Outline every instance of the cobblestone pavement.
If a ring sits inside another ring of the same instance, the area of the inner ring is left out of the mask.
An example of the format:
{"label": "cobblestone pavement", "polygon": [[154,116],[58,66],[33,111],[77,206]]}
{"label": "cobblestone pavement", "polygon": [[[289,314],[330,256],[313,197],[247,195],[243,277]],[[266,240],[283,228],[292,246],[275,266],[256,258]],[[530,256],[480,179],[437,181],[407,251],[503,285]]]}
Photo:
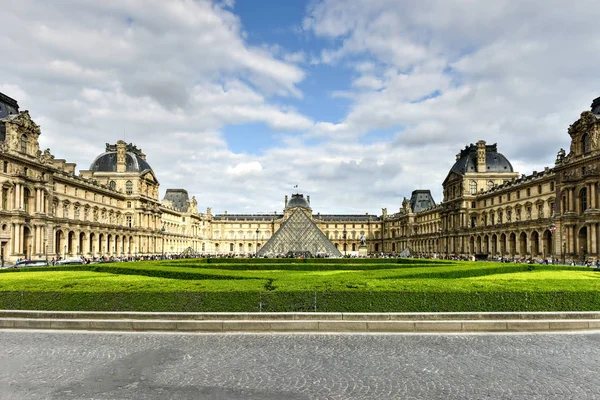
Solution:
{"label": "cobblestone pavement", "polygon": [[597,369],[600,364],[600,332],[564,334],[447,334],[438,335],[332,334],[185,334],[64,332],[50,331],[0,331],[0,398],[5,399],[228,399],[486,399],[577,399],[600,398],[600,386]]}

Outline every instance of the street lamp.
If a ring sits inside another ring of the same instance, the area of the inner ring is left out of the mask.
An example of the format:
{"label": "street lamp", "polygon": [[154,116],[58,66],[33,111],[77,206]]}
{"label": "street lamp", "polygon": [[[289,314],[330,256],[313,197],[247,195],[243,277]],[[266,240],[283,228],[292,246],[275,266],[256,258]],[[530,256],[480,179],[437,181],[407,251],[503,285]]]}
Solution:
{"label": "street lamp", "polygon": [[440,227],[438,231],[439,235],[438,248],[438,254],[440,257],[441,259],[441,253],[442,239],[442,235],[443,231],[441,227]]}
{"label": "street lamp", "polygon": [[163,260],[165,256],[164,253],[164,245],[165,235],[166,229],[164,225],[163,225],[161,229],[162,235],[162,258]]}
{"label": "street lamp", "polygon": [[343,232],[344,246],[344,255],[346,258],[347,244],[346,246],[347,236],[347,232],[345,228],[344,228]]}
{"label": "street lamp", "polygon": [[256,258],[258,250],[258,242],[259,232],[259,228],[257,228],[256,231],[256,235],[255,252],[255,258]]}
{"label": "street lamp", "polygon": [[552,260],[552,264],[556,263],[555,262],[554,255],[554,232],[556,229],[557,228],[555,224],[553,223],[552,223],[549,228],[551,233],[550,236],[550,251]]}

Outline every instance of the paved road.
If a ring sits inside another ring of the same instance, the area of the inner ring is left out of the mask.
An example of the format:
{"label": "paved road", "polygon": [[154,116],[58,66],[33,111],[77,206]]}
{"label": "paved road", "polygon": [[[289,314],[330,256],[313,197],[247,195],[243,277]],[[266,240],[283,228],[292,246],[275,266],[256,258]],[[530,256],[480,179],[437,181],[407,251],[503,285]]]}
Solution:
{"label": "paved road", "polygon": [[51,399],[287,399],[537,399],[600,398],[600,333],[548,334],[387,335],[379,334],[296,335],[280,334],[203,334],[110,333],[32,331],[0,331],[0,399],[46,398]]}

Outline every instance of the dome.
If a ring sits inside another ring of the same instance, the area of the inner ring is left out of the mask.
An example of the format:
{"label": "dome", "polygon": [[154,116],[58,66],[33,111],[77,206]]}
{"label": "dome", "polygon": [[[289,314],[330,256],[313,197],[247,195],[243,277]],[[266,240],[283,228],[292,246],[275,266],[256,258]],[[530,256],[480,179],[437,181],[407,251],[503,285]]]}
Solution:
{"label": "dome", "polygon": [[[486,172],[502,173],[505,172],[510,173],[514,172],[512,165],[505,156],[497,152],[497,144],[484,146],[486,147]],[[477,172],[477,145],[472,144],[463,150],[462,150],[457,160],[451,169],[451,171],[462,175],[466,173]]]}
{"label": "dome", "polygon": [[[117,150],[116,145],[107,145],[106,151],[98,156],[92,163],[89,169],[94,172],[117,172]],[[143,153],[133,145],[128,145],[125,160],[125,172],[141,172],[152,169],[148,163],[143,159]]]}
{"label": "dome", "polygon": [[305,208],[310,209],[310,206],[308,202],[304,197],[303,194],[292,194],[291,198],[287,203],[285,208],[288,209],[290,208],[301,207]]}

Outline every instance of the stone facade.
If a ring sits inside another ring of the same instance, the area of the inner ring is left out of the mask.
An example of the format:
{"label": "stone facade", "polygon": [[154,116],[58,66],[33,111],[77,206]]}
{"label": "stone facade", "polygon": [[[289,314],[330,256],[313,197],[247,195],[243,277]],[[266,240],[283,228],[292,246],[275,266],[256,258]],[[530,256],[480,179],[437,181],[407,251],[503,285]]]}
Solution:
{"label": "stone facade", "polygon": [[340,215],[313,213],[309,198],[297,193],[284,199],[284,212],[269,214],[212,214],[210,207],[202,214],[194,196],[190,199],[185,189],[168,189],[163,200],[159,200],[159,181],[140,149],[122,141],[108,145],[88,169],[75,174],[76,165],[55,157],[49,149],[42,151],[39,147],[40,128],[31,118],[27,111],[19,112],[16,101],[0,93],[0,107],[4,112],[0,119],[0,184],[2,191],[0,214],[0,243],[3,257],[8,263],[23,258],[122,256],[177,254],[184,252],[211,254],[253,254],[265,244],[296,209],[301,208],[343,254],[357,255],[362,234],[366,237],[368,254],[396,254],[408,248],[414,254],[429,256],[536,258],[553,258],[567,261],[599,258],[598,240],[600,217],[598,182],[600,167],[600,98],[567,130],[572,140],[569,152],[559,151],[555,165],[527,176],[518,174],[496,146],[480,141],[461,150],[443,185],[444,199],[436,205],[429,190],[417,190],[391,215],[383,208],[381,215]]}

